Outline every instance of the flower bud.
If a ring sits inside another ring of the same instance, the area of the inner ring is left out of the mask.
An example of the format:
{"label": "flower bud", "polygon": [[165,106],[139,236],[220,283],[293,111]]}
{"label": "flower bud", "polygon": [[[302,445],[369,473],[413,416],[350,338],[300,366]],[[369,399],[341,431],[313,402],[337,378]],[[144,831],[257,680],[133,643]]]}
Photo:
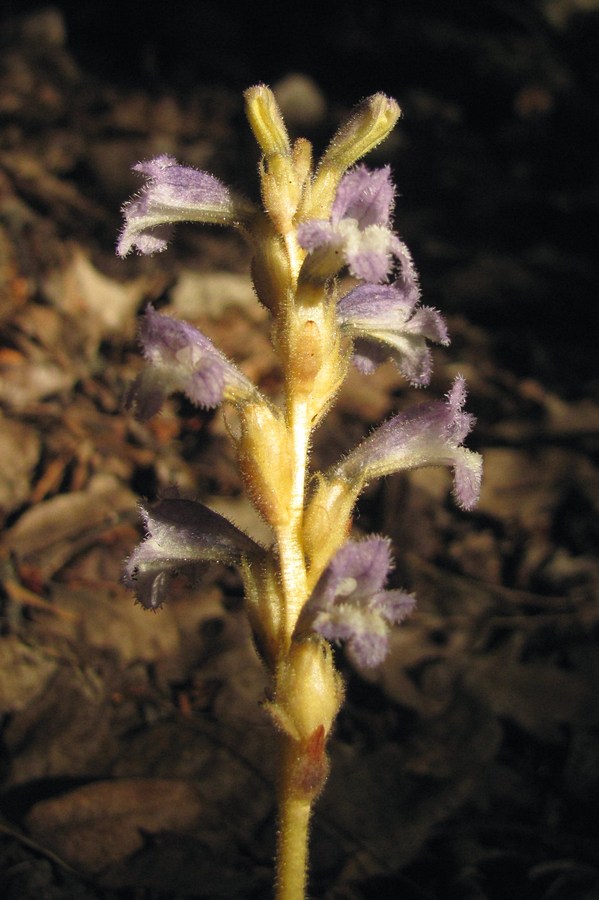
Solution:
{"label": "flower bud", "polygon": [[278,724],[295,740],[308,742],[317,730],[323,728],[325,737],[329,732],[341,703],[343,694],[342,682],[334,667],[332,652],[328,644],[318,639],[311,638],[292,645],[289,654],[277,673],[275,701],[267,707]]}
{"label": "flower bud", "polygon": [[258,510],[267,522],[274,527],[286,522],[289,516],[289,509],[291,490],[291,454],[287,451],[288,435],[284,421],[278,412],[265,403],[248,403],[240,410],[241,422],[241,436],[238,443],[238,455],[240,470],[249,493]]}
{"label": "flower bud", "polygon": [[244,94],[246,105],[246,115],[255,138],[267,159],[274,154],[289,155],[291,148],[287,131],[282,115],[273,92],[265,85],[256,85],[246,90]]}
{"label": "flower bud", "polygon": [[313,184],[311,214],[316,217],[327,216],[337,185],[343,173],[387,137],[399,119],[401,111],[396,101],[379,92],[368,98],[358,105],[351,116],[338,130],[322,158]]}
{"label": "flower bud", "polygon": [[385,139],[394,127],[401,114],[400,108],[395,100],[378,92],[358,105],[348,120],[342,125],[334,136],[321,161],[321,169],[334,169],[342,173]]}
{"label": "flower bud", "polygon": [[293,280],[288,253],[282,239],[275,231],[267,218],[256,219],[250,236],[253,248],[253,255],[251,265],[251,272],[254,288],[260,302],[276,316],[282,302],[287,296],[292,288]]}
{"label": "flower bud", "polygon": [[294,342],[293,350],[290,354],[289,369],[296,396],[309,393],[321,368],[323,360],[323,344],[321,332],[318,325],[315,321],[308,319],[301,324]]}
{"label": "flower bud", "polygon": [[351,524],[351,515],[358,493],[353,486],[343,479],[329,480],[320,474],[316,474],[317,485],[307,507],[304,518],[303,541],[304,549],[310,565],[311,578],[318,577],[333,554],[346,540]]}

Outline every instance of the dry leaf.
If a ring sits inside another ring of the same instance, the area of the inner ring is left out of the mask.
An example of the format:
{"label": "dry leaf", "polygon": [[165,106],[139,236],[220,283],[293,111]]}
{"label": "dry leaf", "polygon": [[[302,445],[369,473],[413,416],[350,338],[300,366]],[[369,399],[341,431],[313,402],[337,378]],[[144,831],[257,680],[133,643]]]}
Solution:
{"label": "dry leaf", "polygon": [[4,417],[0,411],[0,521],[26,501],[31,490],[31,479],[41,451],[41,441],[36,431],[30,425]]}
{"label": "dry leaf", "polygon": [[18,635],[6,635],[0,638],[0,712],[4,714],[17,712],[24,709],[41,693],[59,665],[58,660],[50,653],[34,646],[28,646]]}
{"label": "dry leaf", "polygon": [[187,831],[193,827],[201,813],[203,804],[191,783],[179,780],[140,778],[96,782],[76,789],[56,798],[39,802],[27,817],[28,828],[36,840],[76,868],[88,871],[97,871],[122,860],[143,846],[145,833],[158,834],[164,831]]}
{"label": "dry leaf", "polygon": [[97,541],[102,532],[115,525],[127,514],[133,515],[137,502],[135,496],[114,478],[106,475],[98,474],[91,481],[86,490],[54,497],[26,511],[5,535],[4,544],[15,556],[19,565],[34,566],[42,578],[47,578],[59,569],[78,552]]}
{"label": "dry leaf", "polygon": [[82,332],[87,333],[93,330],[96,334],[98,341],[107,335],[131,330],[135,312],[147,288],[147,279],[139,278],[124,284],[108,278],[95,268],[86,253],[80,249],[75,248],[69,261],[63,269],[53,271],[48,277],[44,286],[45,293],[57,309],[69,314]]}

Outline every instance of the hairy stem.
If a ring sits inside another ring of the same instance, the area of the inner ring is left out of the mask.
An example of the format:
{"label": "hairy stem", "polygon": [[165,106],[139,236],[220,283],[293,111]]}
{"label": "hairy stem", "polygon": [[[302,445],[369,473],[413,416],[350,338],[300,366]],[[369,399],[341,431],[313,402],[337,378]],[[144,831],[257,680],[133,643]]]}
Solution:
{"label": "hairy stem", "polygon": [[[310,434],[309,409],[305,398],[294,397],[293,380],[289,379],[287,400],[287,426],[289,430],[292,461],[292,488],[287,522],[279,527],[276,534],[279,556],[283,605],[282,630],[279,642],[279,672],[289,665],[288,659],[292,637],[300,612],[307,599],[307,574],[302,539],[304,497]],[[279,738],[280,746],[278,804],[278,826],[276,894],[277,900],[304,900],[307,875],[308,843],[308,827],[314,793],[301,791],[293,781],[298,759],[298,743],[283,731]],[[274,693],[280,694],[277,686]]]}
{"label": "hairy stem", "polygon": [[307,598],[306,568],[301,536],[304,507],[304,495],[309,437],[309,427],[307,419],[307,407],[305,402],[295,402],[291,402],[288,418],[291,435],[292,469],[292,491],[288,522],[277,529],[277,540],[279,551],[283,596],[284,613],[283,617],[284,643],[287,648],[302,607]]}
{"label": "hairy stem", "polygon": [[308,850],[308,832],[312,801],[312,797],[299,794],[293,787],[294,756],[297,752],[293,742],[284,734],[281,737],[281,745],[278,804],[279,802],[279,821],[277,855],[276,900],[304,900],[306,890]]}

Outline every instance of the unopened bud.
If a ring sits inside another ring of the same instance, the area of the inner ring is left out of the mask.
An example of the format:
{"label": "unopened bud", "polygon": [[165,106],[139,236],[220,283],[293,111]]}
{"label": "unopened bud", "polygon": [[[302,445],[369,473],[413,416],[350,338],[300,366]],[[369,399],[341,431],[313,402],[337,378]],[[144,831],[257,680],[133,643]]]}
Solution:
{"label": "unopened bud", "polygon": [[279,725],[295,740],[306,742],[322,727],[324,737],[329,733],[341,703],[343,694],[342,682],[334,667],[332,652],[327,642],[313,638],[293,644],[289,655],[277,674],[275,699],[269,710]]}
{"label": "unopened bud", "polygon": [[261,303],[270,310],[276,317],[281,301],[287,296],[293,285],[293,280],[288,253],[282,238],[274,230],[271,222],[265,216],[255,220],[250,236],[254,252],[251,265],[251,272],[254,288]]}
{"label": "unopened bud", "polygon": [[323,358],[323,349],[321,332],[317,323],[310,319],[303,322],[295,336],[294,345],[290,354],[290,372],[294,389],[299,394],[311,392],[315,379],[321,369]]}
{"label": "unopened bud", "polygon": [[358,105],[348,120],[342,125],[333,138],[321,161],[321,169],[330,168],[343,172],[355,163],[388,136],[400,117],[401,111],[397,102],[381,93],[377,93]]}
{"label": "unopened bud", "polygon": [[248,403],[240,410],[241,422],[241,435],[238,445],[238,455],[240,470],[249,493],[258,510],[267,522],[274,527],[287,521],[289,514],[291,482],[290,454],[287,450],[288,435],[285,424],[280,414],[265,403]]}
{"label": "unopened bud", "polygon": [[256,85],[246,90],[244,94],[246,102],[246,115],[253,133],[264,154],[268,158],[275,154],[289,155],[291,151],[290,142],[282,115],[273,92],[265,85]]}
{"label": "unopened bud", "polygon": [[344,172],[385,139],[393,129],[401,114],[400,108],[396,101],[381,93],[377,93],[359,104],[350,117],[338,130],[322,158],[313,184],[311,216],[328,216],[328,208],[332,202],[339,179]]}
{"label": "unopened bud", "polygon": [[344,479],[330,480],[322,475],[317,475],[317,485],[308,505],[304,519],[304,547],[313,578],[318,576],[333,554],[346,540],[351,524],[351,516],[359,491]]}

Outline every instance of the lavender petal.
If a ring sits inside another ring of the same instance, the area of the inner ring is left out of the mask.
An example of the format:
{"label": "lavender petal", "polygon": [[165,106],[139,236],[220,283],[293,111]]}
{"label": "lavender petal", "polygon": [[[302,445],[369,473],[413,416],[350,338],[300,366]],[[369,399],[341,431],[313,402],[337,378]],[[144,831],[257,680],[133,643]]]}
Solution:
{"label": "lavender petal", "polygon": [[474,424],[474,417],[463,410],[465,399],[465,382],[458,376],[445,401],[434,401],[422,404],[396,416],[381,426],[344,459],[334,470],[334,476],[352,482],[359,491],[369,480],[399,471],[428,466],[447,465],[454,469],[454,493],[459,506],[470,510],[478,500],[482,470],[482,457],[460,445]]}
{"label": "lavender petal", "polygon": [[360,665],[366,667],[378,665],[387,653],[388,645],[389,625],[400,623],[416,604],[413,596],[397,590],[385,591],[384,585],[392,565],[389,539],[376,536],[358,542],[348,541],[335,555],[323,573],[301,615],[299,630],[310,628],[329,640],[346,642],[349,653]]}
{"label": "lavender petal", "polygon": [[247,535],[223,517],[197,501],[175,498],[161,500],[151,510],[141,509],[147,537],[134,551],[127,562],[124,575],[125,585],[134,590],[140,603],[147,608],[156,609],[167,599],[166,595],[171,578],[181,572],[192,574],[198,571],[206,562],[215,561],[230,564],[238,563],[242,556],[254,556],[262,554],[262,549]]}
{"label": "lavender petal", "polygon": [[255,387],[237,368],[206,336],[187,323],[156,312],[150,304],[140,325],[140,340],[147,365],[128,392],[127,402],[140,418],[145,419],[155,414],[168,396],[178,391],[183,392],[194,405],[203,408],[213,408],[226,399],[240,399],[255,394]]}
{"label": "lavender petal", "polygon": [[332,207],[330,220],[314,219],[298,224],[298,242],[309,254],[304,262],[302,274],[306,279],[325,279],[335,274],[346,264],[353,276],[368,282],[376,283],[385,281],[397,258],[408,279],[414,276],[413,265],[409,273],[407,262],[411,260],[407,249],[390,228],[390,224],[394,198],[394,188],[388,167],[372,171],[363,166],[359,166],[346,173],[340,181]]}
{"label": "lavender petal", "polygon": [[395,191],[391,178],[389,166],[372,171],[361,164],[347,172],[340,181],[332,209],[331,219],[334,226],[338,225],[341,219],[355,219],[361,230],[373,225],[379,225],[388,228],[392,211]]}
{"label": "lavender petal", "polygon": [[146,183],[139,194],[124,204],[123,211],[125,222],[117,243],[117,254],[124,257],[134,248],[141,254],[150,255],[165,249],[172,234],[172,224],[188,220],[217,224],[232,224],[235,219],[235,203],[229,189],[215,177],[205,172],[179,165],[172,156],[163,155],[140,163],[132,168],[146,178]]}
{"label": "lavender petal", "polygon": [[369,373],[386,358],[393,359],[404,376],[416,387],[429,383],[432,371],[432,356],[425,339],[445,344],[449,342],[446,325],[441,315],[435,310],[425,307],[415,308],[418,301],[418,292],[411,283],[407,288],[405,282],[397,282],[393,285],[363,284],[349,292],[337,304],[338,317],[343,331],[356,339],[354,363],[362,372]]}

